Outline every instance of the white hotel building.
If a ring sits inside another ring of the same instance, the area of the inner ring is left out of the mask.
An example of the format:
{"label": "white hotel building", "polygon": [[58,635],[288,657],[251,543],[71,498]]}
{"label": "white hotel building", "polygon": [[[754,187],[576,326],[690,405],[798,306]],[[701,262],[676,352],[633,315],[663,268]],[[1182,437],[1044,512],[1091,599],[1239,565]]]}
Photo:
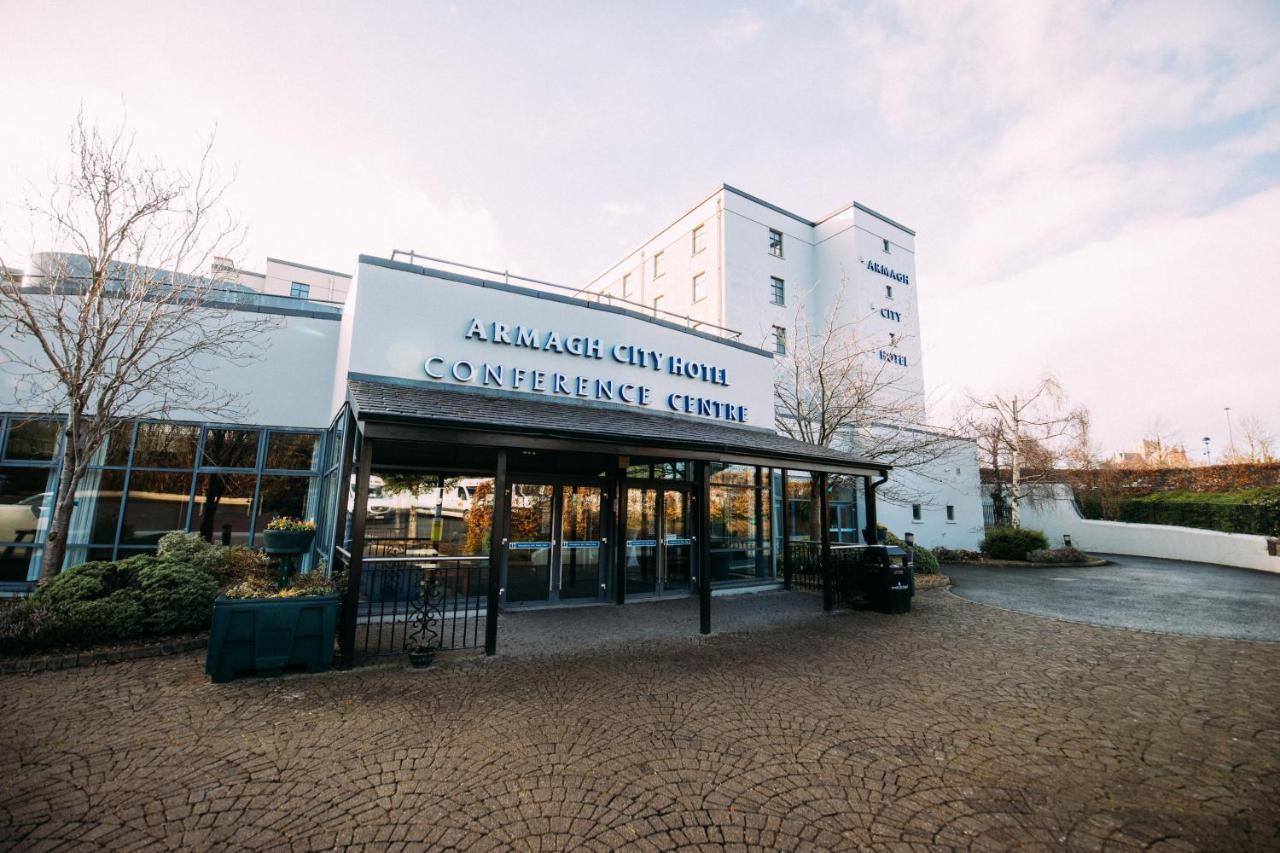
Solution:
{"label": "white hotel building", "polygon": [[[840,327],[856,326],[870,357],[888,358],[899,373],[892,390],[917,396],[918,411],[926,410],[913,230],[854,201],[815,221],[724,184],[589,283],[582,291],[631,301],[703,323],[738,331],[743,342],[775,351],[775,360],[784,357],[800,311],[809,329],[822,329],[834,309],[841,312]],[[983,532],[976,447],[968,440],[957,440],[940,459],[935,449],[925,453],[931,460],[915,470],[895,469],[893,489],[880,491],[879,520],[895,533],[915,532],[917,540],[931,547],[976,548]],[[875,457],[876,447],[852,448],[862,455]]]}
{"label": "white hotel building", "polygon": [[[352,658],[394,650],[424,572],[438,572],[451,612],[450,646],[494,648],[500,608],[628,601],[697,594],[703,631],[709,631],[712,594],[819,582],[827,607],[839,593],[818,569],[842,545],[840,560],[856,560],[878,522],[927,546],[973,547],[982,531],[975,452],[967,442],[923,474],[896,471],[870,447],[825,447],[793,440],[775,431],[773,371],[798,305],[820,318],[837,307],[871,317],[874,334],[892,335],[906,393],[923,394],[912,231],[855,203],[816,223],[724,186],[584,288],[562,287],[394,251],[391,258],[360,255],[353,275],[270,259],[263,274],[216,264],[212,278],[226,286],[207,310],[268,314],[263,353],[251,367],[211,362],[203,378],[213,386],[238,390],[251,414],[231,424],[176,412],[168,421],[124,420],[94,458],[79,490],[68,538],[68,563],[116,559],[151,550],[166,531],[185,528],[222,544],[257,546],[268,522],[279,514],[312,518],[319,528],[311,564],[322,558],[349,568],[353,582],[341,637]],[[38,576],[60,456],[58,413],[34,408],[13,373],[0,364],[0,585],[20,590]],[[75,256],[49,254],[35,257],[22,285],[37,295],[50,270],[84,263]],[[921,494],[900,506],[875,495],[891,480]]]}

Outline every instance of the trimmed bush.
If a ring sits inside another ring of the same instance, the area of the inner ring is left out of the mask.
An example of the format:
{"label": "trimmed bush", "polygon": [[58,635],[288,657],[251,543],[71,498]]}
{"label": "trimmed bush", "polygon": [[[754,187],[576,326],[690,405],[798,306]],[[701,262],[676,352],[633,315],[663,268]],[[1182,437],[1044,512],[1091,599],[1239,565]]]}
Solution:
{"label": "trimmed bush", "polygon": [[0,654],[9,655],[29,654],[68,642],[73,632],[65,609],[44,602],[31,599],[0,599]]}
{"label": "trimmed bush", "polygon": [[146,625],[149,630],[158,633],[174,633],[200,630],[209,627],[212,603],[218,593],[218,582],[211,574],[195,566],[166,560],[160,560],[138,572],[142,600],[146,613]]}
{"label": "trimmed bush", "polygon": [[1031,551],[1048,549],[1048,541],[1042,531],[1024,528],[990,528],[986,533],[980,547],[982,553],[991,559],[1016,560],[1025,560]]}
{"label": "trimmed bush", "polygon": [[978,562],[983,558],[981,552],[964,549],[950,549],[940,546],[932,549],[934,555],[941,563],[963,563]]}
{"label": "trimmed bush", "polygon": [[106,598],[72,603],[66,609],[68,635],[65,639],[82,647],[137,637],[146,632],[146,614],[140,593],[136,590],[118,590]]}
{"label": "trimmed bush", "polygon": [[225,547],[211,544],[195,533],[171,532],[160,539],[157,553],[163,559],[196,567],[213,576],[222,588],[247,580],[257,578],[269,579],[273,576],[271,559],[262,551],[256,551],[244,546]]}
{"label": "trimmed bush", "polygon": [[38,587],[32,598],[53,605],[67,605],[77,602],[86,602],[105,598],[117,591],[136,588],[138,564],[131,561],[123,561],[119,563],[97,562],[85,563],[65,570]]}
{"label": "trimmed bush", "polygon": [[1065,547],[1053,549],[1037,549],[1028,553],[1027,560],[1031,562],[1051,564],[1068,563],[1081,563],[1090,561],[1092,557],[1088,554],[1074,547]]}
{"label": "trimmed bush", "polygon": [[[918,574],[939,574],[939,562],[932,552],[918,543],[911,546],[914,552],[914,560],[915,566],[914,571]],[[884,531],[886,544],[903,548],[907,547],[906,542],[882,526],[877,526]]]}

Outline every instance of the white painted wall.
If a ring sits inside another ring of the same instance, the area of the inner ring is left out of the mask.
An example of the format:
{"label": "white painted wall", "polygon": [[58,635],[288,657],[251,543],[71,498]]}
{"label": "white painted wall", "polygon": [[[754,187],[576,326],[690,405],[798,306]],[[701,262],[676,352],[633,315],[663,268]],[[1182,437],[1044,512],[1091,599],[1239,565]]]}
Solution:
{"label": "white painted wall", "polygon": [[1086,551],[1192,561],[1280,573],[1280,557],[1268,556],[1265,537],[1163,525],[1139,524],[1085,519],[1080,515],[1068,486],[1057,485],[1039,490],[1038,499],[1024,503],[1022,510],[1022,526],[1043,530],[1055,547],[1061,545],[1064,533],[1071,536],[1073,545]]}
{"label": "white painted wall", "polygon": [[[251,365],[231,365],[223,361],[208,360],[204,376],[219,387],[234,389],[243,394],[246,411],[244,416],[236,419],[240,423],[274,426],[320,428],[327,427],[333,414],[328,396],[316,390],[331,387],[336,359],[339,324],[336,319],[267,315],[273,321],[262,336],[264,351]],[[0,365],[0,410],[15,412],[39,412],[43,407],[18,392],[14,365]],[[178,413],[171,415],[176,420],[218,420],[203,413]],[[32,338],[16,342],[34,357],[39,347]],[[193,321],[198,321],[200,312],[193,310]]]}
{"label": "white painted wall", "polygon": [[[435,271],[419,272],[414,268],[391,268],[362,260],[344,314],[344,332],[351,340],[338,375],[354,373],[487,389],[483,382],[458,382],[446,367],[462,359],[477,366],[486,363],[586,378],[648,385],[652,390],[651,402],[641,410],[681,415],[668,407],[667,396],[672,393],[718,400],[747,407],[747,425],[773,429],[772,360],[768,354],[629,313],[609,310],[598,303],[555,296],[545,292],[455,280]],[[565,338],[575,335],[601,340],[603,358],[582,357],[465,338],[473,318],[480,321],[488,333],[493,321],[536,328],[543,335],[553,330]],[[725,369],[728,387],[669,373],[665,366],[670,355]],[[637,345],[663,354],[661,370],[617,363],[610,352],[615,344]],[[437,380],[427,374],[426,362],[435,356],[445,360],[435,368],[445,377]],[[547,399],[570,403],[576,397],[548,393]],[[531,393],[527,377],[525,385],[516,390]],[[513,389],[488,386],[489,391]]]}
{"label": "white painted wall", "polygon": [[[877,505],[879,522],[900,537],[907,532],[913,532],[918,543],[929,548],[938,547],[976,549],[985,533],[979,481],[978,458],[975,442],[965,439],[956,439],[949,452],[915,470],[897,469],[890,470],[890,482],[881,488]],[[914,520],[912,504],[919,502],[921,509],[921,520]],[[954,520],[947,520],[947,506],[953,507]],[[866,452],[874,456],[874,448]]]}

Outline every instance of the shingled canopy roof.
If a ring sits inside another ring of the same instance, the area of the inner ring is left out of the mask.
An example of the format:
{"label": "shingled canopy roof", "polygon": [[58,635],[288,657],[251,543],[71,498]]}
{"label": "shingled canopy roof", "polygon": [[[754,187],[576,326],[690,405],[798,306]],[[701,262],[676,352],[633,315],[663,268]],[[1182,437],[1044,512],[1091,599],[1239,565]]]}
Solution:
{"label": "shingled canopy roof", "polygon": [[873,461],[857,459],[848,453],[791,439],[766,430],[613,407],[570,404],[520,395],[479,393],[432,386],[425,383],[405,384],[352,378],[348,382],[349,398],[359,421],[442,428],[492,436],[496,446],[518,446],[523,439],[558,439],[574,442],[570,449],[697,458],[852,474],[884,474],[891,466]]}

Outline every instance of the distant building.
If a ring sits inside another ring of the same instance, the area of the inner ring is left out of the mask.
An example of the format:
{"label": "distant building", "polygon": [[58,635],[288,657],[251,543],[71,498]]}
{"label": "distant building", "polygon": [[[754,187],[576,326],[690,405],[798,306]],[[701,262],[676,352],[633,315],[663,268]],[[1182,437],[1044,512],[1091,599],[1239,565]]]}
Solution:
{"label": "distant building", "polygon": [[1115,467],[1189,467],[1192,463],[1183,445],[1166,444],[1158,439],[1144,439],[1137,451],[1119,451],[1109,460]]}
{"label": "distant building", "polygon": [[267,257],[265,273],[236,268],[227,258],[215,258],[211,273],[264,294],[340,304],[344,301],[351,284],[352,276],[348,274],[279,259]]}

